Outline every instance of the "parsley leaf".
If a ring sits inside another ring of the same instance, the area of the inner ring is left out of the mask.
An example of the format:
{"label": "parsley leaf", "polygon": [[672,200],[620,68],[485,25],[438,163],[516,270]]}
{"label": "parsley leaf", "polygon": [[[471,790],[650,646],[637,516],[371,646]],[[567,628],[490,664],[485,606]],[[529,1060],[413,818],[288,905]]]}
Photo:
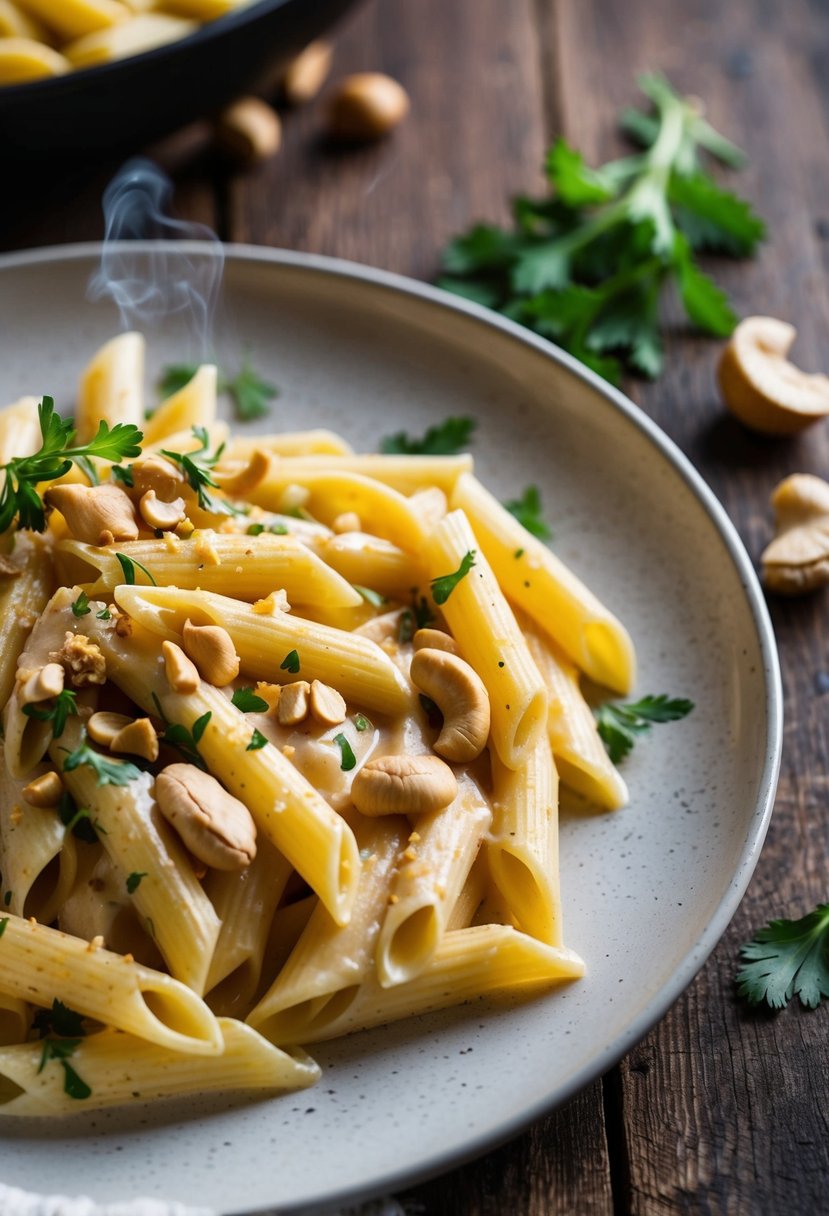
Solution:
{"label": "parsley leaf", "polygon": [[745,162],[741,152],[700,117],[698,103],[677,94],[663,77],[651,75],[639,79],[639,86],[654,108],[650,113],[630,109],[622,115],[622,127],[644,150],[594,169],[561,138],[548,151],[546,166],[551,196],[539,199],[516,198],[513,205],[514,225],[511,231],[480,224],[450,243],[444,253],[445,288],[489,306],[554,341],[605,378],[617,383],[624,369],[652,378],[662,369],[660,306],[665,284],[674,281],[690,322],[704,332],[726,337],[737,320],[723,293],[695,263],[695,252],[709,250],[741,257],[752,255],[765,234],[765,226],[747,202],[717,185],[702,163],[707,155],[735,169]]}
{"label": "parsley leaf", "polygon": [[131,465],[122,466],[120,465],[112,465],[110,469],[110,475],[112,479],[119,482],[125,487],[132,488],[134,484],[133,470]]}
{"label": "parsley leaf", "polygon": [[83,1015],[72,1009],[55,997],[50,1009],[38,1009],[34,1015],[32,1025],[39,1033],[42,1038],[51,1033],[61,1037],[79,1039],[85,1036],[85,1030],[83,1026]]}
{"label": "parsley leaf", "polygon": [[334,741],[339,746],[341,755],[341,764],[340,766],[342,771],[351,771],[356,765],[356,758],[348,740],[343,733],[339,733],[334,737]]}
{"label": "parsley leaf", "polygon": [[412,438],[402,431],[386,437],[381,440],[380,451],[385,454],[434,455],[453,455],[468,449],[477,423],[469,417],[449,417],[441,424],[428,428],[424,435],[419,438]]}
{"label": "parsley leaf", "polygon": [[64,1092],[73,1099],[84,1100],[91,1096],[92,1090],[82,1079],[68,1061],[80,1044],[80,1039],[47,1039],[43,1041],[40,1063],[37,1072],[41,1073],[49,1061],[54,1060],[60,1063],[64,1072]]}
{"label": "parsley leaf", "polygon": [[682,719],[693,710],[694,704],[686,699],[671,699],[666,694],[645,696],[635,703],[609,703],[602,706],[596,711],[598,732],[604,743],[612,763],[617,764],[633,749],[637,736],[647,733],[653,724],[660,724]]}
{"label": "parsley leaf", "polygon": [[265,747],[268,741],[266,736],[257,729],[255,727],[250,741],[245,750],[248,751],[254,751]]}
{"label": "parsley leaf", "polygon": [[72,771],[77,768],[86,765],[93,769],[97,777],[97,785],[125,786],[140,777],[140,771],[137,766],[127,761],[113,760],[94,750],[87,744],[85,738],[75,750],[68,754],[63,764],[64,771]]}
{"label": "parsley leaf", "polygon": [[210,439],[206,426],[193,426],[192,433],[199,440],[200,448],[188,453],[177,453],[162,448],[162,454],[179,465],[188,483],[197,496],[198,505],[205,511],[223,514],[235,514],[239,513],[231,504],[209,493],[208,487],[215,489],[219,488],[210,471],[220,461],[225,445],[221,443],[213,454],[209,453]]}
{"label": "parsley leaf", "polygon": [[265,712],[268,708],[268,703],[254,692],[253,688],[241,688],[235,690],[230,701],[236,708],[245,713],[256,712]]}
{"label": "parsley leaf", "polygon": [[134,585],[136,581],[135,572],[136,566],[145,574],[151,585],[157,586],[156,580],[150,571],[141,563],[120,552],[116,552],[115,555],[121,567],[124,577],[125,583],[129,585]]}
{"label": "parsley leaf", "polygon": [[110,620],[112,615],[110,610],[108,607],[104,607],[102,610],[96,613],[96,619],[105,620]]}
{"label": "parsley leaf", "polygon": [[829,998],[829,904],[821,904],[802,919],[794,920],[776,919],[758,932],[753,940],[743,945],[740,951],[744,964],[737,973],[738,993],[752,1004],[765,1003],[774,1009],[784,1008],[793,996],[798,996],[802,1005],[809,1010],[818,1007],[822,996]]}
{"label": "parsley leaf", "polygon": [[437,605],[443,605],[448,599],[458,584],[469,572],[475,564],[475,550],[471,550],[464,555],[457,570],[449,574],[436,577],[431,583],[432,597]]}
{"label": "parsley leaf", "polygon": [[207,711],[194,721],[191,731],[181,724],[169,722],[164,712],[157,694],[153,693],[152,698],[158,714],[166,728],[158,740],[173,747],[189,762],[206,771],[207,766],[198,750],[198,745],[212,717],[212,711]]}
{"label": "parsley leaf", "polygon": [[50,707],[44,707],[44,703],[31,703],[23,706],[22,711],[25,716],[40,721],[52,721],[52,736],[56,739],[61,737],[65,728],[67,718],[71,715],[77,715],[76,693],[65,688],[54,699]]}
{"label": "parsley leaf", "polygon": [[133,895],[138,888],[143,878],[147,876],[147,872],[131,872],[126,879],[126,887],[128,894]]}
{"label": "parsley leaf", "polygon": [[280,665],[280,670],[285,670],[292,674],[297,674],[300,670],[300,658],[297,650],[293,648],[286,656]]}
{"label": "parsley leaf", "polygon": [[89,843],[97,843],[99,838],[98,833],[105,832],[97,820],[93,822],[89,809],[85,808],[78,808],[68,791],[64,789],[57,809],[59,818],[67,829],[67,833],[71,832],[76,837]]}
{"label": "parsley leaf", "polygon": [[182,389],[193,379],[199,368],[199,364],[170,364],[164,366],[157,382],[157,388],[162,399],[166,399]]}
{"label": "parsley leaf", "polygon": [[545,541],[551,539],[553,533],[543,518],[540,492],[537,486],[529,485],[524,489],[522,497],[504,502],[504,506],[522,525],[529,532],[536,537]]}
{"label": "parsley leaf", "polygon": [[[241,421],[250,421],[267,415],[270,410],[269,403],[280,394],[277,386],[261,377],[253,366],[248,353],[245,353],[239,372],[230,377],[224,369],[218,368],[218,392],[227,394],[233,402],[237,418]],[[170,396],[185,386],[196,375],[199,364],[174,364],[165,366],[158,382],[158,389],[163,398]]]}
{"label": "parsley leaf", "polygon": [[82,590],[71,606],[71,611],[77,619],[89,613],[90,611],[88,595]]}

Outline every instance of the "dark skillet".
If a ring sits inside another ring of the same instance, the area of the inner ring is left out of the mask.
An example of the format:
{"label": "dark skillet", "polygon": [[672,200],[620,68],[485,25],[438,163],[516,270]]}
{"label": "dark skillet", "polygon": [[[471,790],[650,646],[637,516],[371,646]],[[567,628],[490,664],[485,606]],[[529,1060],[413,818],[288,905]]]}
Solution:
{"label": "dark skillet", "polygon": [[252,90],[322,32],[352,4],[355,0],[261,0],[247,8],[205,25],[193,35],[133,57],[62,76],[0,89],[0,155],[5,161],[44,157],[86,163],[109,154],[126,154],[219,107],[241,93]]}

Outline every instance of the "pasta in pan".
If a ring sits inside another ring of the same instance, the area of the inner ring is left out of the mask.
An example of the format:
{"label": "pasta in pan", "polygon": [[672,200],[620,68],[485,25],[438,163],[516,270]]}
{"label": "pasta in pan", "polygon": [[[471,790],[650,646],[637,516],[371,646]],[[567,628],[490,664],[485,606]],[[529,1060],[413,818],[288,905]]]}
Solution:
{"label": "pasta in pan", "polygon": [[[81,380],[76,434],[45,399],[26,398],[0,413],[0,525],[6,544],[0,563],[0,687],[4,699],[0,847],[0,1115],[47,1114],[208,1089],[290,1089],[314,1083],[320,1072],[302,1046],[509,987],[536,989],[583,976],[585,963],[567,946],[558,873],[558,780],[612,809],[625,801],[625,788],[605,754],[579,687],[580,670],[623,689],[633,678],[633,650],[623,626],[476,482],[470,456],[359,456],[327,431],[231,440],[215,413],[215,370],[207,368],[152,415],[143,436],[143,338],[126,333],[98,351]],[[538,591],[512,572],[510,561],[539,579]]]}

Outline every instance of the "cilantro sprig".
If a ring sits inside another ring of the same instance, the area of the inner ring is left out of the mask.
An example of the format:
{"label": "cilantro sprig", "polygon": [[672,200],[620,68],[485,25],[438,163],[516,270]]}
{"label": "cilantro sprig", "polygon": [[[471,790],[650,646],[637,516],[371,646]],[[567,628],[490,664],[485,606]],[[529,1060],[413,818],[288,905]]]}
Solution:
{"label": "cilantro sprig", "polygon": [[45,526],[45,508],[37,489],[38,484],[55,480],[65,475],[75,463],[79,464],[91,479],[95,480],[90,460],[96,458],[114,461],[140,456],[143,434],[134,425],[120,423],[111,428],[105,421],[100,421],[96,435],[85,445],[73,446],[75,431],[72,423],[55,412],[53,397],[44,396],[38,407],[38,418],[41,435],[41,446],[33,455],[15,458],[1,467],[7,472],[0,496],[0,532],[8,530],[16,519],[18,528],[28,528],[35,531],[43,531]]}
{"label": "cilantro sprig", "polygon": [[607,703],[596,710],[598,732],[604,743],[612,763],[617,764],[627,756],[635,744],[637,737],[649,732],[652,726],[682,719],[694,709],[694,703],[689,700],[680,698],[669,698],[667,694],[645,696],[636,702],[624,703]]}
{"label": "cilantro sprig", "polygon": [[[267,415],[270,411],[270,403],[280,394],[277,386],[263,378],[252,365],[250,355],[245,353],[239,372],[234,376],[229,376],[223,368],[218,369],[218,392],[227,394],[233,402],[237,418],[241,421],[250,421]],[[159,392],[165,398],[180,390],[193,378],[198,370],[199,364],[175,364],[164,367],[158,383]]]}
{"label": "cilantro sprig", "polygon": [[521,523],[524,528],[537,538],[545,541],[552,538],[552,531],[544,518],[540,492],[537,486],[528,484],[519,498],[509,500],[504,503],[505,508]]}
{"label": "cilantro sprig", "polygon": [[820,904],[810,913],[798,920],[774,919],[750,941],[742,946],[740,952],[744,963],[737,974],[738,994],[754,1005],[765,1003],[773,1009],[784,1008],[795,995],[806,1009],[815,1009],[823,997],[829,998],[829,904]]}
{"label": "cilantro sprig", "polygon": [[697,102],[677,94],[662,76],[644,75],[638,85],[654,107],[651,114],[629,109],[623,116],[623,128],[642,150],[592,170],[577,151],[560,138],[549,151],[545,167],[552,194],[542,199],[515,198],[513,230],[480,224],[450,243],[444,253],[444,288],[493,308],[553,340],[610,381],[618,382],[623,368],[651,378],[659,374],[663,360],[659,306],[664,285],[673,281],[692,325],[715,336],[728,336],[737,320],[724,294],[696,263],[695,254],[708,251],[743,257],[752,254],[765,234],[765,226],[747,202],[721,188],[702,166],[703,154],[734,168],[743,163],[743,154],[702,119]]}
{"label": "cilantro sprig", "polygon": [[401,431],[381,439],[380,451],[385,454],[426,455],[453,455],[465,451],[469,448],[477,424],[474,419],[467,417],[449,417],[443,422],[427,429],[422,437],[412,437]]}

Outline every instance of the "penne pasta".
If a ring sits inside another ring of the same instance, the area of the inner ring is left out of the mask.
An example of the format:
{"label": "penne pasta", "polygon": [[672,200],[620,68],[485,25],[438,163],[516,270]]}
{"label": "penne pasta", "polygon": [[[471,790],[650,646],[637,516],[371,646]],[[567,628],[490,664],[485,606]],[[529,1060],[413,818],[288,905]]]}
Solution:
{"label": "penne pasta", "polygon": [[85,369],[79,384],[76,412],[76,435],[78,443],[86,443],[94,436],[101,420],[112,426],[122,422],[140,427],[144,414],[143,388],[145,343],[142,334],[129,332],[120,335],[104,345]]}

